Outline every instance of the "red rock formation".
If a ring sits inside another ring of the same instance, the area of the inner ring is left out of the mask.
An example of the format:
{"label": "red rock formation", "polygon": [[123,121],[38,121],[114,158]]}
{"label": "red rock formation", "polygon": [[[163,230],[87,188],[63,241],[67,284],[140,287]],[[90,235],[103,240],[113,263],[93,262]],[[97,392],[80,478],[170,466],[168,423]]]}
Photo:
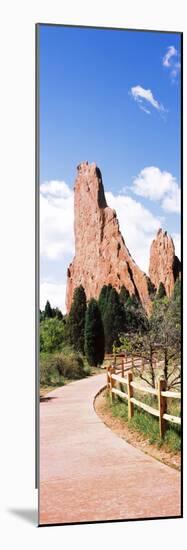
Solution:
{"label": "red rock formation", "polygon": [[175,249],[174,244],[172,238],[168,235],[166,231],[159,229],[156,237],[153,241],[151,247],[150,253],[149,276],[157,290],[161,281],[165,288],[167,296],[169,297],[171,296],[176,278],[180,275],[180,263],[179,259],[175,255]]}
{"label": "red rock formation", "polygon": [[67,286],[66,299],[67,311],[69,312],[72,301],[74,289],[79,285],[83,285],[88,300],[92,297],[98,298],[101,289],[104,284],[111,284],[119,291],[122,285],[128,289],[131,295],[138,293],[144,307],[148,313],[151,309],[151,301],[149,295],[148,285],[150,281],[146,274],[141,271],[132,258],[126,246],[123,238],[119,229],[119,225],[115,211],[108,207],[106,202],[101,173],[95,163],[82,162],[77,168],[78,172],[75,184],[74,211],[75,251],[75,256],[67,271]]}

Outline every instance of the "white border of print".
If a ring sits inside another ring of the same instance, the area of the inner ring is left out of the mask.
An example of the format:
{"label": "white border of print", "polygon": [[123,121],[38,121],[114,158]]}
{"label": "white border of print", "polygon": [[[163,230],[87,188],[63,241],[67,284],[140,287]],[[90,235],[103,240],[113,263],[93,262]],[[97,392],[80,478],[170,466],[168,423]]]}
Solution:
{"label": "white border of print", "polygon": [[[1,431],[1,457],[3,461],[1,465],[1,505],[2,509],[1,532],[5,548],[11,548],[17,541],[20,549],[56,548],[61,541],[64,548],[95,549],[104,545],[108,548],[123,544],[144,549],[157,548],[159,542],[161,546],[174,549],[182,543],[186,519],[153,521],[43,528],[37,529],[34,525],[34,511],[37,501],[34,485],[34,422],[35,418],[34,401],[34,307],[34,265],[35,261],[34,242],[34,219],[35,181],[34,166],[35,152],[34,148],[35,136],[34,124],[35,120],[35,55],[34,51],[35,35],[35,22],[65,23],[74,24],[184,31],[184,53],[187,49],[187,29],[184,25],[185,17],[185,1],[179,0],[174,8],[168,0],[158,0],[154,6],[146,0],[126,2],[117,0],[111,4],[106,0],[91,3],[84,0],[64,2],[53,0],[38,0],[31,3],[20,0],[14,2],[7,0],[1,8],[1,95],[1,125],[2,133],[1,162],[1,291],[1,388],[0,397],[2,426]],[[187,104],[184,108],[184,152],[187,152]],[[187,97],[187,73],[186,60],[184,54],[184,98]],[[184,234],[187,234],[187,221],[184,215]],[[187,168],[185,159],[184,183],[187,180]],[[187,204],[186,190],[184,184],[184,204]],[[184,268],[186,273],[186,257],[184,257]],[[187,286],[184,293],[186,300]],[[186,314],[184,309],[186,326]]]}

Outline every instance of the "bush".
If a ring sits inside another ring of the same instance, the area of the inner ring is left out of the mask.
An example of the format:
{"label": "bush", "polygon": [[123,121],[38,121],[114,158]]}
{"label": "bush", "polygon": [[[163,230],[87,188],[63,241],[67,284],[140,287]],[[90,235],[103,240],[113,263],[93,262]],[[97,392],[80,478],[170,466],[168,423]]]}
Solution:
{"label": "bush", "polygon": [[90,374],[90,369],[85,363],[83,358],[81,354],[68,349],[60,353],[50,354],[41,354],[40,367],[40,384],[43,386],[53,386],[62,385],[68,380],[77,380],[82,378]]}
{"label": "bush", "polygon": [[62,376],[69,379],[78,379],[84,376],[84,362],[82,356],[77,353],[72,352],[69,356],[66,356],[62,353],[58,355],[53,359],[53,363],[54,367],[59,373]]}
{"label": "bush", "polygon": [[41,387],[50,386],[59,386],[64,385],[65,381],[63,377],[60,374],[58,370],[55,366],[54,362],[51,357],[45,354],[42,354],[42,356],[40,360],[40,383]]}

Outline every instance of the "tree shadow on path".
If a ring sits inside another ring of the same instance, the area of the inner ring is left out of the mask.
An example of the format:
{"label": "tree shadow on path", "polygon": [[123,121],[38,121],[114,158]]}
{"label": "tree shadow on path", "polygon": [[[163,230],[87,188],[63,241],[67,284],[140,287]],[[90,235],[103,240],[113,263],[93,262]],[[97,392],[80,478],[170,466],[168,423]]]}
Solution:
{"label": "tree shadow on path", "polygon": [[41,395],[40,400],[40,402],[48,402],[49,401],[58,398],[56,396],[52,397],[46,396],[47,397],[43,396],[43,398]]}

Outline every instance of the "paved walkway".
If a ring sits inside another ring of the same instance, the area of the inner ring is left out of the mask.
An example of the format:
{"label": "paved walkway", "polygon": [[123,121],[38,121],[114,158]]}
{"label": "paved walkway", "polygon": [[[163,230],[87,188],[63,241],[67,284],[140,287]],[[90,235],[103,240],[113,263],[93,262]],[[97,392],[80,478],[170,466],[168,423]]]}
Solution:
{"label": "paved walkway", "polygon": [[93,403],[95,395],[106,382],[106,374],[86,378],[58,389],[48,394],[48,398],[41,403],[40,414],[40,524],[67,523],[122,519],[148,518],[180,515],[180,473],[148,456],[127,443],[105,426],[95,413]]}

